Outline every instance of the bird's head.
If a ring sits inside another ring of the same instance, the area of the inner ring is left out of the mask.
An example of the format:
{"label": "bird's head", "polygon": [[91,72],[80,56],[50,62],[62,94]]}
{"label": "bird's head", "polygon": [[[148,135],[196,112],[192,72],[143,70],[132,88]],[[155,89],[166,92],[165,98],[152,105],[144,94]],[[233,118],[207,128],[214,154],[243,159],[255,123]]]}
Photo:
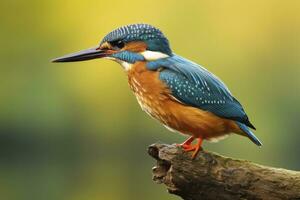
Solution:
{"label": "bird's head", "polygon": [[92,48],[75,53],[64,56],[53,60],[53,62],[72,62],[89,60],[99,58],[106,58],[114,60],[120,63],[126,68],[130,65],[138,61],[145,61],[156,60],[161,58],[165,58],[172,55],[168,40],[159,29],[147,24],[133,24],[131,25],[124,26],[114,30],[105,36],[97,47]]}

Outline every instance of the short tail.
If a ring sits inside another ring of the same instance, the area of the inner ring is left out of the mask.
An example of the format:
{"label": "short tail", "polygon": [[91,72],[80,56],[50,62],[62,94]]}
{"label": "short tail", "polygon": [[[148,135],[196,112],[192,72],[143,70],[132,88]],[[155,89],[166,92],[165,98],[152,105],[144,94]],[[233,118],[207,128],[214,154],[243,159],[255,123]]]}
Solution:
{"label": "short tail", "polygon": [[260,141],[252,132],[247,126],[239,122],[236,122],[239,127],[243,132],[247,134],[247,137],[254,143],[259,146],[262,146],[262,143]]}

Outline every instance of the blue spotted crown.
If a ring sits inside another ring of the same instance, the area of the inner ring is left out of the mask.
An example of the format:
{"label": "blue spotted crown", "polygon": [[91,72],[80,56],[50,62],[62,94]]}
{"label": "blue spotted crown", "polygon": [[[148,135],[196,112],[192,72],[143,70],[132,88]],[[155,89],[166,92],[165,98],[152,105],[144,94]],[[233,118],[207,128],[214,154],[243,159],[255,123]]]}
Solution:
{"label": "blue spotted crown", "polygon": [[149,50],[155,51],[159,51],[168,54],[172,54],[169,44],[168,40],[160,30],[151,25],[147,24],[133,24],[129,25],[123,26],[114,30],[105,36],[101,42],[100,45],[106,42],[111,42],[120,40],[124,42],[138,41],[142,41],[146,43],[148,47]]}

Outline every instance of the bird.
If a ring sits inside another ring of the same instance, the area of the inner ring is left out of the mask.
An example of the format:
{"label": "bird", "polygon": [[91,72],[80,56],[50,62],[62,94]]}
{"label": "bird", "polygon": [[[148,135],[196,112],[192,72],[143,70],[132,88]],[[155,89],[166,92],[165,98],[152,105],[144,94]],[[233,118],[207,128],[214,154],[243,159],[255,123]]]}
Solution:
{"label": "bird", "polygon": [[123,67],[127,75],[129,85],[142,109],[153,118],[157,120],[171,131],[180,133],[188,136],[184,142],[177,145],[187,152],[192,152],[192,159],[196,158],[198,153],[202,150],[202,144],[204,140],[213,141],[218,140],[232,133],[247,137],[258,146],[263,145],[260,141],[254,134],[251,129],[256,130],[254,126],[250,121],[240,102],[235,98],[221,79],[200,65],[176,54],[172,50],[168,39],[161,30],[149,24],[143,23],[139,23],[122,26],[116,29],[107,34],[96,47],[91,48],[57,58],[51,61],[56,63],[65,62],[74,62],[102,58],[106,58],[117,62]]}

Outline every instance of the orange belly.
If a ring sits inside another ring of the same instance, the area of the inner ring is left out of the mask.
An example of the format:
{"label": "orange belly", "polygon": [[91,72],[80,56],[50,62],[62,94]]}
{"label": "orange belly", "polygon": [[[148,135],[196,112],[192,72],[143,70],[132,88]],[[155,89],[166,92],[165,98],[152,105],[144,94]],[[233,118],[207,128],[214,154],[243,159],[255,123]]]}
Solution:
{"label": "orange belly", "polygon": [[172,96],[170,91],[164,83],[159,80],[159,72],[155,71],[148,71],[145,67],[145,62],[139,62],[132,67],[128,72],[128,81],[131,88],[136,96],[139,103],[143,110],[149,114],[149,115],[158,120],[166,126],[181,133],[209,139],[216,138],[227,134],[233,132],[240,134],[242,133],[234,121],[221,118],[209,112],[201,110],[201,109],[185,105],[177,100]]}

